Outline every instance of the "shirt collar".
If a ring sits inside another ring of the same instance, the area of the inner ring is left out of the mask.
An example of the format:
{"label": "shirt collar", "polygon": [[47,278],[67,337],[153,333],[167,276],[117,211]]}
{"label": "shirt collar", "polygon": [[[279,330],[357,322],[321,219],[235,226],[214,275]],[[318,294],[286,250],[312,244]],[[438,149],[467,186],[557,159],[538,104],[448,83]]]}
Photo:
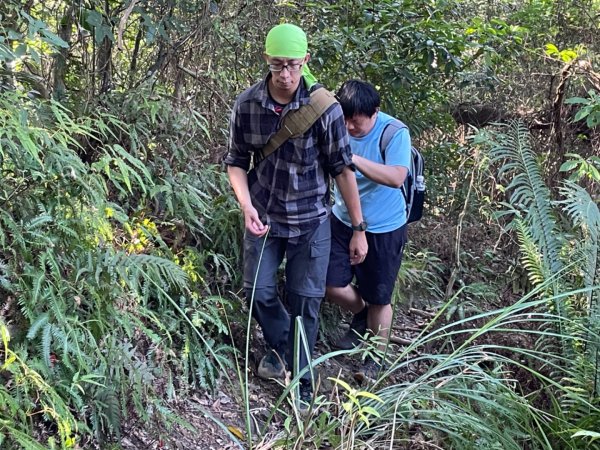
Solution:
{"label": "shirt collar", "polygon": [[[266,76],[260,83],[256,92],[255,99],[266,109],[274,110],[275,105],[268,92],[268,82],[273,75],[269,72]],[[302,77],[293,99],[285,108],[285,110],[293,109],[297,109],[301,106],[309,103],[310,99],[310,93],[306,87],[304,77]]]}

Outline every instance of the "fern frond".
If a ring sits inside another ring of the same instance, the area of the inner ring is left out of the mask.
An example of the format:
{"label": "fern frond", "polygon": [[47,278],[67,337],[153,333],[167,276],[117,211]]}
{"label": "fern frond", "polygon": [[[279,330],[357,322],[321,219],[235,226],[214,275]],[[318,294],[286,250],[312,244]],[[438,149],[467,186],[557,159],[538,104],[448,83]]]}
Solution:
{"label": "fern frond", "polygon": [[572,221],[574,226],[581,234],[578,240],[576,261],[580,261],[579,267],[583,274],[583,282],[585,287],[590,288],[586,294],[587,300],[587,315],[589,331],[588,336],[588,343],[585,353],[587,357],[585,361],[591,363],[592,369],[583,374],[588,376],[584,380],[594,379],[594,384],[591,391],[597,393],[600,388],[600,338],[598,338],[600,330],[600,294],[597,289],[590,289],[597,285],[600,274],[598,255],[600,248],[599,238],[600,234],[600,209],[587,190],[572,181],[566,181],[561,188],[561,194],[565,197],[560,203]]}
{"label": "fern frond", "polygon": [[39,316],[30,327],[26,336],[29,340],[35,339],[39,330],[43,327],[48,323],[49,317],[47,313],[44,313]]}
{"label": "fern frond", "polygon": [[553,274],[560,272],[563,266],[559,257],[561,244],[557,230],[557,223],[553,209],[550,192],[544,181],[538,160],[531,147],[529,131],[522,122],[514,122],[510,125],[507,133],[498,136],[491,150],[491,161],[504,163],[498,172],[500,176],[510,180],[506,190],[511,191],[510,200],[511,205],[522,213],[524,218],[530,225],[531,235],[535,240],[545,261]]}
{"label": "fern frond", "polygon": [[138,269],[138,273],[146,277],[151,276],[153,280],[161,282],[172,286],[176,286],[182,288],[187,286],[188,281],[188,277],[183,269],[172,261],[152,255],[140,254],[127,255],[127,264]]}
{"label": "fern frond", "polygon": [[[582,266],[584,274],[585,287],[592,287],[598,271],[598,258],[600,227],[600,210],[597,204],[591,197],[587,190],[571,181],[566,181],[561,188],[561,193],[565,198],[558,203],[563,205],[564,210],[571,219],[574,226],[580,230],[582,235],[580,241],[584,244],[583,251],[584,260],[587,263]],[[592,314],[598,313],[596,305],[592,305]],[[592,292],[589,293],[591,299]]]}
{"label": "fern frond", "polygon": [[11,271],[9,266],[0,260],[0,288],[8,292],[12,292]]}
{"label": "fern frond", "polygon": [[194,325],[204,330],[206,324],[213,325],[216,329],[217,333],[227,335],[229,332],[227,324],[223,321],[221,317],[219,304],[225,300],[220,297],[210,297],[204,298],[192,315],[192,321]]}
{"label": "fern frond", "polygon": [[53,325],[47,322],[43,328],[41,343],[41,354],[44,361],[47,367],[51,367],[52,364],[50,355],[51,351],[52,339],[53,335],[52,331]]}
{"label": "fern frond", "polygon": [[16,444],[21,448],[29,450],[47,450],[47,447],[40,444],[27,433],[13,427],[12,425],[12,421],[6,420],[0,420],[0,430],[5,430],[9,436],[13,439]]}
{"label": "fern frond", "polygon": [[528,278],[534,286],[544,283],[545,281],[549,279],[548,267],[545,266],[543,258],[538,248],[531,235],[529,227],[527,227],[523,220],[516,218],[513,223],[516,229],[518,239],[520,246],[520,250],[522,255],[521,259],[523,266],[527,271]]}

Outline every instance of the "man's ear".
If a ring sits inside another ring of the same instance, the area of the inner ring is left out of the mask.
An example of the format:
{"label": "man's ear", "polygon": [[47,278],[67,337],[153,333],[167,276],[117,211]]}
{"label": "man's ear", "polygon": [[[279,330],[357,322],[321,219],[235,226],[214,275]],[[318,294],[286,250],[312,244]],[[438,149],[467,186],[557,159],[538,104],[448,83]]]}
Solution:
{"label": "man's ear", "polygon": [[266,60],[264,61],[268,63],[269,62],[268,59],[268,55],[265,53],[263,53],[263,59]]}
{"label": "man's ear", "polygon": [[310,58],[310,53],[307,53],[305,57],[304,56],[304,60],[303,64],[305,64],[309,62]]}

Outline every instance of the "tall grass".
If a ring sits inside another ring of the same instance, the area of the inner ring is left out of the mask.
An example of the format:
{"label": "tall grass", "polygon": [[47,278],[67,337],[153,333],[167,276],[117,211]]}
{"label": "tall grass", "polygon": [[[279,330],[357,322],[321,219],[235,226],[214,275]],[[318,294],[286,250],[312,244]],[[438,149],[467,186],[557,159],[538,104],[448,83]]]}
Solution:
{"label": "tall grass", "polygon": [[[262,434],[262,444],[285,448],[315,448],[324,443],[340,449],[369,448],[410,449],[420,442],[433,448],[485,449],[523,449],[588,448],[589,442],[584,436],[573,436],[583,430],[577,422],[549,407],[565,395],[575,404],[586,406],[590,415],[600,418],[600,408],[583,393],[574,390],[564,380],[568,378],[569,360],[559,353],[551,354],[534,349],[533,342],[562,340],[573,343],[589,343],[578,335],[554,333],[547,325],[565,321],[559,315],[545,311],[549,302],[565,302],[573,295],[586,294],[588,290],[569,292],[553,297],[539,296],[547,286],[540,286],[510,306],[449,323],[443,323],[444,311],[451,307],[456,298],[447,302],[427,328],[408,346],[397,352],[388,352],[388,368],[369,386],[353,387],[348,374],[342,374],[329,398],[319,397],[314,415],[305,420],[293,415],[293,409],[280,409],[292,390],[293,381],[283,391],[272,411],[291,415],[287,430],[282,430],[277,436]],[[327,359],[343,355],[354,355],[375,350],[375,342],[362,350],[331,352],[313,361],[314,371]],[[594,331],[585,329],[585,335],[598,339]]]}

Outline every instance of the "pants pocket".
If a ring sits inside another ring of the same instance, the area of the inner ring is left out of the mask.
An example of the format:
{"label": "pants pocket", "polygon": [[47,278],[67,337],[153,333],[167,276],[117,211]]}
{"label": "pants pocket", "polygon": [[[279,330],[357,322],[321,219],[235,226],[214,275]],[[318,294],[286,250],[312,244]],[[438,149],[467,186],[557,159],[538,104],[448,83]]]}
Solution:
{"label": "pants pocket", "polygon": [[329,255],[330,249],[330,239],[326,238],[325,239],[313,240],[310,247],[310,258],[317,258]]}

